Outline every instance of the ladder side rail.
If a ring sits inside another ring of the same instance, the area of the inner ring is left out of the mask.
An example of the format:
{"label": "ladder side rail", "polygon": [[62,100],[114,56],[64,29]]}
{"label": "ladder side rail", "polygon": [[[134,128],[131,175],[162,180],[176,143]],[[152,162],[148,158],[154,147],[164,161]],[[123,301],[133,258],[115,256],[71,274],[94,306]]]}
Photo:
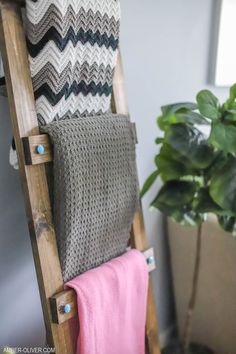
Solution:
{"label": "ladder side rail", "polygon": [[[146,330],[146,337],[147,349],[149,354],[160,354],[160,350],[158,336],[158,325],[156,315],[155,303],[153,291],[153,287],[152,283],[151,274],[149,274],[149,281],[148,296],[147,307]],[[119,51],[118,55],[113,86],[113,92],[112,109],[114,113],[125,114],[129,113],[128,105],[124,82],[124,77],[121,56]],[[132,228],[131,237],[131,243],[132,247],[137,249],[142,252],[146,250],[148,246],[146,233],[145,232],[142,210],[139,210],[135,215]]]}
{"label": "ladder side rail", "polygon": [[36,270],[44,317],[47,336],[47,344],[51,347],[55,348],[57,354],[74,354],[74,345],[72,341],[69,324],[70,323],[66,322],[60,326],[52,323],[49,298],[55,294],[63,290],[63,282],[52,218],[47,182],[44,165],[28,166],[25,164],[22,138],[39,134],[39,130],[35,108],[35,102],[29,65],[25,37],[21,15],[20,5],[16,3],[0,0],[0,48],[2,55],[5,73],[8,96],[13,133],[15,140],[26,211]]}

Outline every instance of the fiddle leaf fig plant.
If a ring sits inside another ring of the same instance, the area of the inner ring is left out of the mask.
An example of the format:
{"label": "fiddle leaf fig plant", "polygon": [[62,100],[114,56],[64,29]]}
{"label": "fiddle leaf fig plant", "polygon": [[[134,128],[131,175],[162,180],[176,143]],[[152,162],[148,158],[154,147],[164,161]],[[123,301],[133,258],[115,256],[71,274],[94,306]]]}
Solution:
{"label": "fiddle leaf fig plant", "polygon": [[159,151],[154,158],[155,170],[147,179],[141,191],[141,198],[145,195],[159,177],[162,182],[162,186],[151,202],[151,206],[159,210],[179,223],[185,225],[198,226],[196,256],[191,297],[189,303],[185,329],[182,342],[182,352],[185,354],[189,353],[192,323],[192,316],[196,301],[198,278],[200,263],[202,224],[206,219],[209,212],[215,214],[221,227],[226,231],[235,235],[236,231],[236,84],[230,88],[229,98],[222,105],[214,94],[208,90],[201,90],[196,97],[196,103],[185,102],[168,105],[161,107],[161,116],[157,118],[157,125],[163,133],[161,137],[157,137],[155,142],[159,147]]}

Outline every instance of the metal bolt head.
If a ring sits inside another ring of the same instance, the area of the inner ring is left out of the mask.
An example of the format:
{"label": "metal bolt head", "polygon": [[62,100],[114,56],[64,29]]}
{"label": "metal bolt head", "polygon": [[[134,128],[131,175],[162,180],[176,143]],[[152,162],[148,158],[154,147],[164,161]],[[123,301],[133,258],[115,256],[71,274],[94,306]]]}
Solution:
{"label": "metal bolt head", "polygon": [[71,305],[70,304],[66,304],[64,307],[64,313],[66,313],[67,314],[71,312]]}
{"label": "metal bolt head", "polygon": [[43,154],[45,150],[43,145],[39,144],[36,149],[37,153],[41,155]]}
{"label": "metal bolt head", "polygon": [[147,258],[147,264],[150,265],[154,263],[154,258],[155,257],[151,256]]}

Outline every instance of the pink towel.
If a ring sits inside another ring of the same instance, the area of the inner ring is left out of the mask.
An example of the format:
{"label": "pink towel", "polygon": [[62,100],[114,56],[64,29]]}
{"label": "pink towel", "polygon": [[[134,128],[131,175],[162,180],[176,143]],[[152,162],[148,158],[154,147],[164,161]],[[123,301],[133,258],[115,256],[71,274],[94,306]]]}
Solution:
{"label": "pink towel", "polygon": [[77,343],[77,354],[145,354],[145,331],[146,309],[148,285],[148,270],[144,256],[138,250],[131,250],[125,254],[83,274],[68,282],[66,286],[74,289],[77,294],[78,310],[80,331]]}

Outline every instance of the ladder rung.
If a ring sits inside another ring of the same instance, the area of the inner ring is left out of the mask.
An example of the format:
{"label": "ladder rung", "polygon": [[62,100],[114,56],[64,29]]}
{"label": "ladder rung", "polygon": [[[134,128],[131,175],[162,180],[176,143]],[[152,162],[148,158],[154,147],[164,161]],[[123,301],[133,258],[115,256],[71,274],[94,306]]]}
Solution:
{"label": "ladder rung", "polygon": [[[40,135],[35,135],[22,138],[24,149],[25,157],[25,161],[26,165],[36,165],[48,162],[51,162],[53,158],[52,146],[48,134],[42,134]],[[136,126],[135,123],[132,123],[132,130],[136,143],[138,143],[137,138],[136,130]]]}
{"label": "ladder rung", "polygon": [[[61,324],[70,319],[76,316],[77,316],[77,304],[75,291],[72,289],[68,290],[66,290],[61,292],[50,298],[50,302],[52,318],[52,322],[56,324]],[[69,304],[70,310],[69,312],[65,311],[65,306],[68,306]]]}
{"label": "ladder rung", "polygon": [[24,149],[25,157],[25,161],[26,165],[35,165],[44,163],[52,161],[53,156],[52,152],[52,148],[49,137],[47,134],[42,134],[40,135],[36,135],[22,138]]}
{"label": "ladder rung", "polygon": [[[75,290],[70,289],[61,292],[50,298],[51,311],[52,317],[52,322],[56,324],[61,324],[76,316],[77,316],[77,306],[76,295],[74,291]],[[148,266],[148,270],[149,272],[153,271],[156,267],[155,263],[154,250],[155,249],[151,248],[143,252],[143,254],[146,260]]]}

